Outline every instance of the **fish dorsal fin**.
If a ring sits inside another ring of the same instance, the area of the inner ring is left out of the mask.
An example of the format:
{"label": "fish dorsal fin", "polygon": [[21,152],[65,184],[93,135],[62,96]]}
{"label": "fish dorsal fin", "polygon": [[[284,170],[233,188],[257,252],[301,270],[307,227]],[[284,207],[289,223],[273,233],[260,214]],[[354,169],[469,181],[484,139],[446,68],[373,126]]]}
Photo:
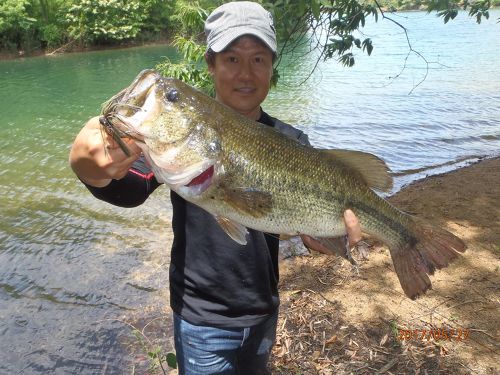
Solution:
{"label": "fish dorsal fin", "polygon": [[272,210],[273,201],[270,193],[250,188],[228,188],[224,190],[225,192],[225,201],[242,214],[247,214],[255,218],[260,218],[264,216]]}
{"label": "fish dorsal fin", "polygon": [[219,216],[214,217],[218,223],[221,227],[233,240],[242,245],[244,245],[247,243],[246,236],[249,233],[246,227],[227,218]]}
{"label": "fish dorsal fin", "polygon": [[390,190],[393,185],[392,178],[389,172],[389,168],[383,160],[372,154],[359,151],[335,149],[331,150],[321,150],[326,154],[335,160],[340,162],[344,165],[358,172],[368,186],[374,189],[385,192]]}

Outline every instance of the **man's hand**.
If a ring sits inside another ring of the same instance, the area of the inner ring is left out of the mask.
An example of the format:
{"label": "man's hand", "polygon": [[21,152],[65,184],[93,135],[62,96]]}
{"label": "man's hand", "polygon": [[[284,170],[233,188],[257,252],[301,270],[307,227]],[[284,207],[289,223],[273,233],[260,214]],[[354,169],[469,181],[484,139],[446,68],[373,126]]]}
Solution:
{"label": "man's hand", "polygon": [[[362,238],[362,234],[360,225],[358,219],[352,211],[348,209],[344,213],[344,223],[347,236],[349,249],[353,248]],[[313,238],[307,235],[301,235],[302,240],[305,246],[309,248],[322,253],[331,255],[333,250],[335,254],[345,257],[344,253],[346,244],[344,243],[343,239],[339,238],[338,244],[336,244],[337,249],[330,249],[325,246]]]}
{"label": "man's hand", "polygon": [[75,173],[81,180],[90,185],[97,187],[102,187],[108,185],[112,179],[121,179],[126,175],[129,169],[141,153],[141,149],[131,139],[123,139],[131,152],[131,156],[127,157],[118,144],[113,139],[110,135],[103,131],[97,117],[95,117],[88,121],[77,136],[73,144],[70,152],[69,161],[72,168]]}
{"label": "man's hand", "polygon": [[358,219],[352,211],[348,209],[344,213],[344,223],[349,242],[349,247],[351,248],[355,246],[362,238],[362,234],[360,225]]}

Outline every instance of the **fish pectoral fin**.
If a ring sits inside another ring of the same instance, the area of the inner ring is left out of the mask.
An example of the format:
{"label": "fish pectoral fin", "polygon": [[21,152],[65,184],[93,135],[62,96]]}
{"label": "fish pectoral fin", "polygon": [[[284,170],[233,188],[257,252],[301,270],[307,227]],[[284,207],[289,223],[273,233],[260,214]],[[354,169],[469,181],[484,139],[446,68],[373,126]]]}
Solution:
{"label": "fish pectoral fin", "polygon": [[313,250],[329,255],[336,255],[344,258],[350,261],[351,264],[355,265],[357,263],[352,256],[348,243],[346,240],[345,236],[340,236],[338,237],[309,237],[308,244],[305,243],[306,247]]}
{"label": "fish pectoral fin", "polygon": [[227,218],[219,216],[214,217],[218,223],[221,227],[233,240],[242,245],[246,245],[247,242],[246,237],[248,231],[246,227],[242,225]]}
{"label": "fish pectoral fin", "polygon": [[390,190],[393,185],[392,177],[390,174],[390,169],[384,161],[378,157],[372,154],[359,151],[335,149],[331,150],[324,150],[322,151],[334,160],[340,162],[344,165],[353,169],[358,172],[363,180],[368,186],[374,189],[385,192]]}
{"label": "fish pectoral fin", "polygon": [[227,188],[225,191],[225,201],[240,213],[248,214],[253,217],[260,218],[264,216],[272,210],[273,202],[272,196],[270,193],[248,188]]}

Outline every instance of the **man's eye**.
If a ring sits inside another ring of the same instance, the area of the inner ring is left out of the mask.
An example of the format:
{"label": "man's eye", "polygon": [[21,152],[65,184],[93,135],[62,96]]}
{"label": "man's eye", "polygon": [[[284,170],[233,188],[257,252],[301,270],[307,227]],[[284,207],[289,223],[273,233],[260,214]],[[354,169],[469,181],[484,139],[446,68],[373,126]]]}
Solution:
{"label": "man's eye", "polygon": [[228,59],[229,61],[235,63],[237,62],[237,58],[232,56],[231,55]]}

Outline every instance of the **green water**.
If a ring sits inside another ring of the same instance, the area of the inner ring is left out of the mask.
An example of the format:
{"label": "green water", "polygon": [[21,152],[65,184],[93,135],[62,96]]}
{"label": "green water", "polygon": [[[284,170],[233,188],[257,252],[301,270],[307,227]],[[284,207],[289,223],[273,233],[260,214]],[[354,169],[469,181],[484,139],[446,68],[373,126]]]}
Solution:
{"label": "green water", "polygon": [[[104,320],[121,318],[132,324],[147,318],[149,309],[154,318],[169,305],[166,295],[170,235],[165,229],[170,223],[170,208],[167,189],[139,209],[122,209],[103,205],[91,196],[71,172],[67,161],[70,145],[86,119],[97,114],[103,101],[127,85],[141,69],[153,66],[173,50],[163,47],[106,51],[0,62],[1,91],[0,102],[2,121],[0,128],[0,203],[2,218],[0,225],[0,306],[1,358],[0,373],[15,373],[26,366],[28,373],[53,373],[55,362],[61,373],[100,373],[103,365],[112,358],[108,373],[121,373],[121,369],[141,366],[141,360],[136,360],[126,347],[139,344],[130,338],[131,328],[116,320]],[[23,347],[23,360],[16,354]],[[138,314],[134,311],[140,305],[142,313]],[[169,327],[162,327],[162,332],[169,332]]]}

